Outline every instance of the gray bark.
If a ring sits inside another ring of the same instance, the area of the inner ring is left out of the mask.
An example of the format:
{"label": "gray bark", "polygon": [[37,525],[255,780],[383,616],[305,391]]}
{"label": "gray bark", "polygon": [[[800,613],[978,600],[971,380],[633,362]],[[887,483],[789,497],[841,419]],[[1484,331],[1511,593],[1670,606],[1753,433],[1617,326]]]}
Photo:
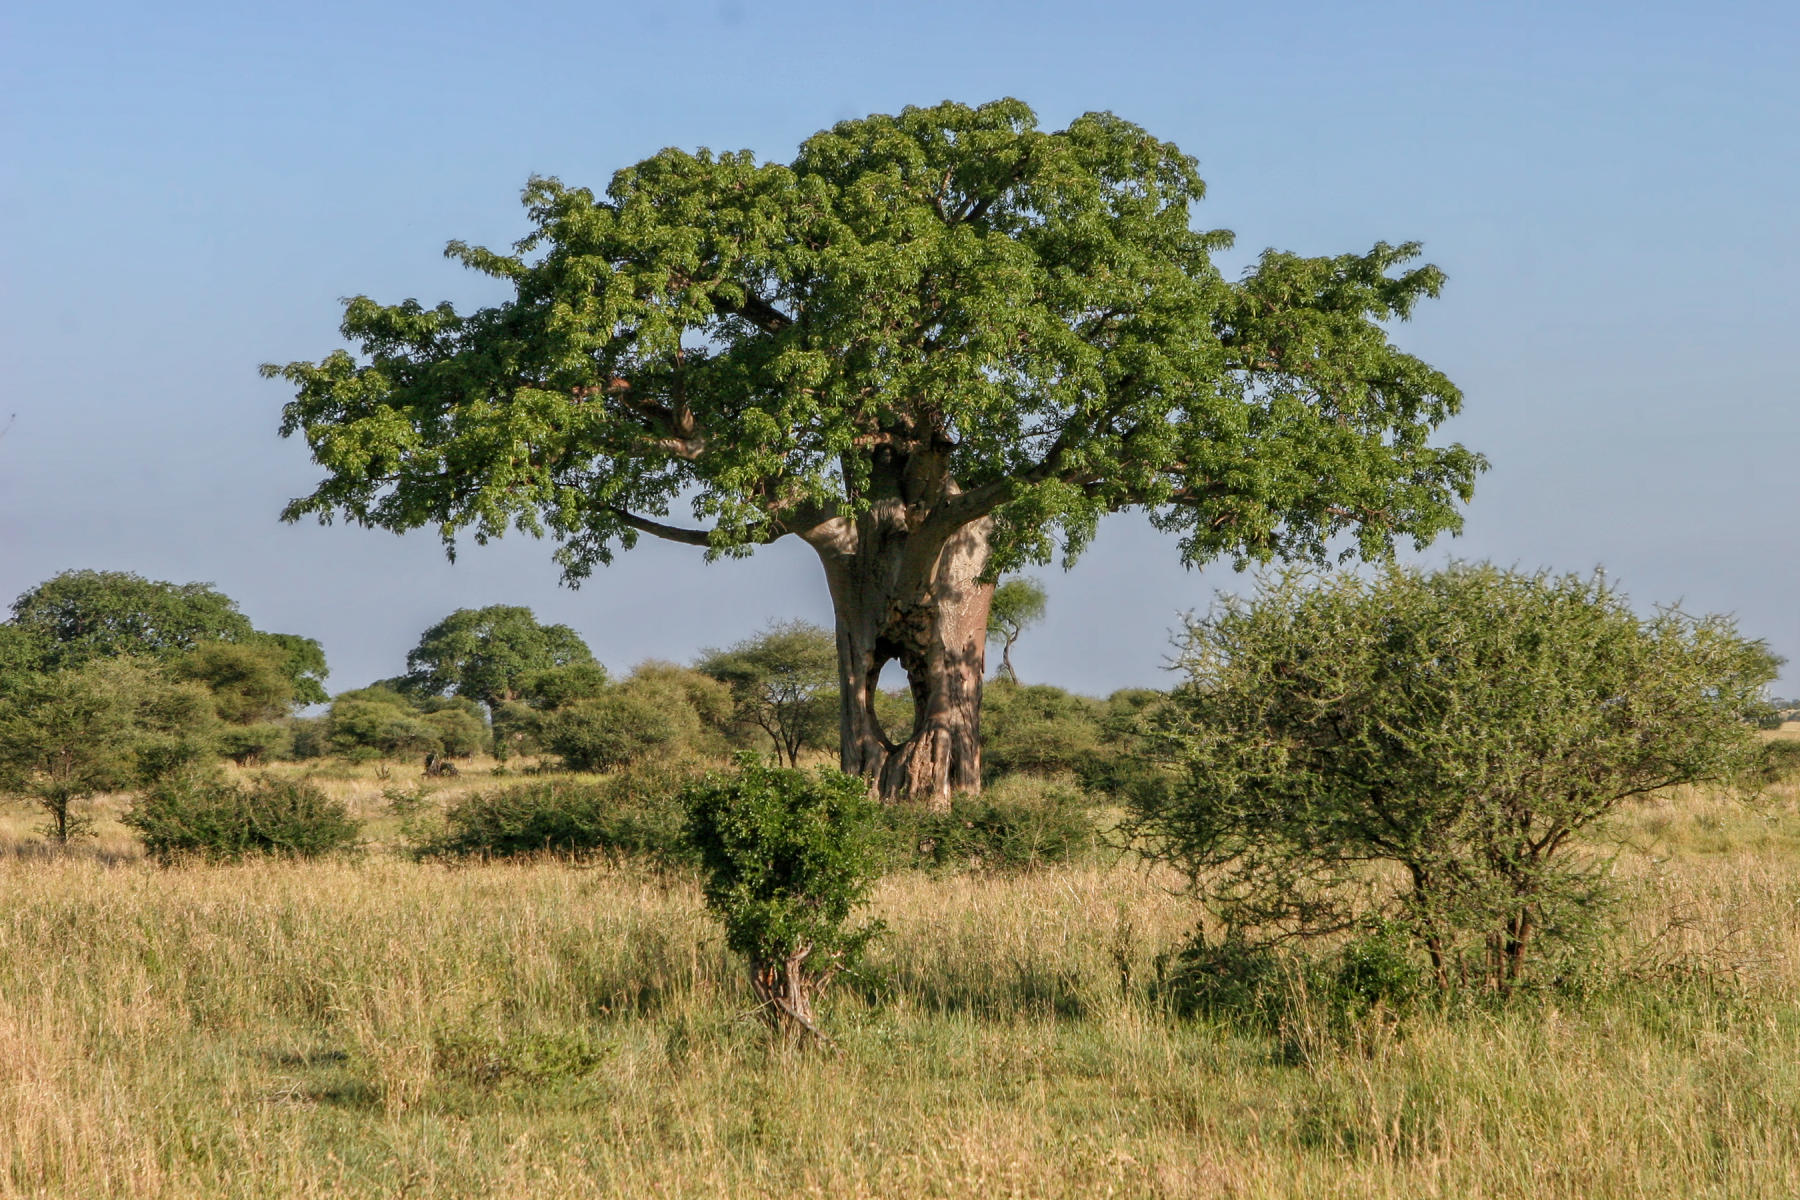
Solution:
{"label": "gray bark", "polygon": [[[983,518],[946,533],[911,527],[898,507],[884,511],[879,507],[859,518],[835,520],[812,531],[807,539],[820,555],[834,604],[839,662],[841,769],[868,778],[883,800],[947,808],[955,793],[978,792],[981,784],[979,717],[989,610],[994,584],[980,580],[989,556],[989,521]],[[914,725],[903,741],[892,741],[875,716],[874,703],[881,670],[889,661],[901,664],[914,699]]]}

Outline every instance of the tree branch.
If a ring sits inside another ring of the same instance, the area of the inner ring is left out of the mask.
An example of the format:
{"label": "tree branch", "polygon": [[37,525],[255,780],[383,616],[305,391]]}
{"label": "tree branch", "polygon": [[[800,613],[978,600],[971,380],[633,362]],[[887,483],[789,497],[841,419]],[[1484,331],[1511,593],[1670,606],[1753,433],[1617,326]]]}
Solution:
{"label": "tree branch", "polygon": [[711,297],[716,312],[739,316],[758,328],[772,334],[779,333],[794,324],[794,319],[757,294],[745,288],[745,300],[739,304],[732,304],[715,296]]}
{"label": "tree branch", "polygon": [[707,547],[711,545],[710,532],[673,526],[638,516],[624,509],[609,505],[606,509],[624,524],[639,531],[667,540],[689,545]]}

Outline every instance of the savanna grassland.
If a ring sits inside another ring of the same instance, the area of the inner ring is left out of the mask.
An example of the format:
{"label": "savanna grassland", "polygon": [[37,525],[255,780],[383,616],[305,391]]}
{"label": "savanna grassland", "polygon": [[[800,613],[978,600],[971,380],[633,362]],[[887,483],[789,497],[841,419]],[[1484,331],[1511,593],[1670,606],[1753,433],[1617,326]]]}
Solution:
{"label": "savanna grassland", "polygon": [[836,1052],[782,1050],[750,1013],[750,988],[687,877],[636,867],[535,862],[451,866],[406,858],[380,781],[362,767],[325,780],[370,826],[360,855],[321,862],[159,868],[143,860],[105,800],[95,838],[67,855],[34,850],[31,814],[8,811],[0,836],[0,1196],[928,1196],[1789,1197],[1800,1194],[1800,788],[1791,781],[1757,801],[1684,791],[1633,809],[1611,832],[1624,892],[1600,987],[1519,996],[1507,1005],[1310,1020],[1305,998],[1280,1032],[1172,1016],[1156,1001],[1157,957],[1180,943],[1195,919],[1174,880],[1123,858],[1007,875],[896,873],[880,883],[872,908],[889,927],[860,976],[835,988],[824,1005]]}

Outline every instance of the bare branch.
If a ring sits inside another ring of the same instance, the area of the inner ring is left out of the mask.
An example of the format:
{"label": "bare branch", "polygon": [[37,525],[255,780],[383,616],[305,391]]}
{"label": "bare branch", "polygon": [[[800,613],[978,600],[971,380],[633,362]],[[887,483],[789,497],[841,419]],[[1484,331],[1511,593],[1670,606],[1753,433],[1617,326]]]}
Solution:
{"label": "bare branch", "polygon": [[711,546],[710,531],[677,527],[644,518],[616,506],[607,506],[608,510],[624,524],[639,531],[667,540],[684,544],[704,547]]}
{"label": "bare branch", "polygon": [[739,316],[768,333],[779,333],[794,324],[794,318],[783,312],[770,302],[745,288],[745,298],[741,304],[732,304],[716,296],[712,297],[713,308],[719,313]]}

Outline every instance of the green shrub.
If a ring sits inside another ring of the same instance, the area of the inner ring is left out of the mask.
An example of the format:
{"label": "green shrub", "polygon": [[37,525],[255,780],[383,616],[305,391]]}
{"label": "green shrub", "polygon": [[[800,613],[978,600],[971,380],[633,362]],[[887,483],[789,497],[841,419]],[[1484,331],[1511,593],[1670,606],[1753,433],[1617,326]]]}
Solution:
{"label": "green shrub", "polygon": [[1178,1014],[1237,1025],[1278,1035],[1301,1023],[1341,1028],[1378,1009],[1401,1015],[1432,995],[1428,967],[1404,927],[1378,921],[1331,951],[1318,952],[1254,942],[1232,935],[1211,941],[1198,934],[1174,954],[1159,961],[1159,998]]}
{"label": "green shrub", "polygon": [[565,707],[539,714],[537,738],[544,749],[559,756],[567,770],[606,771],[629,769],[641,763],[686,761],[724,754],[727,747],[725,732],[732,721],[733,703],[729,687],[694,670],[658,662],[647,662],[637,667],[628,679],[590,699],[570,701]]}
{"label": "green shrub", "polygon": [[384,688],[372,687],[341,695],[334,700],[327,721],[327,743],[332,753],[354,760],[366,760],[381,757],[416,757],[444,750],[438,729],[419,712],[408,698]]}
{"label": "green shrub", "polygon": [[933,812],[906,806],[888,806],[881,810],[891,865],[934,869],[1027,870],[1095,855],[1103,845],[1087,798],[1073,786],[1016,778],[1002,780],[977,796],[956,796],[947,812]]}
{"label": "green shrub", "polygon": [[680,715],[654,697],[626,691],[621,688],[590,700],[579,701],[542,717],[539,737],[545,749],[559,756],[567,770],[601,772],[628,768],[650,759],[679,756],[682,748]]}
{"label": "green shrub", "polygon": [[1777,738],[1767,740],[1762,747],[1763,758],[1757,774],[1756,782],[1763,786],[1774,786],[1800,775],[1800,739]]}
{"label": "green shrub", "polygon": [[267,722],[258,724],[227,726],[218,731],[216,740],[220,753],[241,766],[252,765],[295,757],[295,732],[291,724],[280,722]]}
{"label": "green shrub", "polygon": [[421,854],[454,857],[500,857],[551,854],[567,857],[641,857],[668,865],[691,858],[683,839],[684,812],[679,793],[687,777],[671,769],[648,768],[597,782],[549,780],[467,794],[446,808],[444,833],[419,846]]}
{"label": "green shrub", "polygon": [[1084,790],[1092,794],[1123,798],[1143,789],[1156,787],[1167,773],[1166,768],[1148,753],[1142,733],[1168,699],[1167,693],[1145,688],[1128,688],[1114,692],[1106,698],[1100,720],[1100,745],[1087,766],[1080,771],[1079,780]]}
{"label": "green shrub", "polygon": [[1304,985],[1304,971],[1295,955],[1272,946],[1249,943],[1235,936],[1211,942],[1198,934],[1173,954],[1159,961],[1159,998],[1178,1015],[1239,1024],[1265,1032],[1278,1030],[1296,1010]]}
{"label": "green shrub", "polygon": [[445,707],[424,714],[421,720],[435,732],[443,754],[453,757],[470,757],[486,749],[489,743],[488,727],[481,717],[460,707]]}
{"label": "green shrub", "polygon": [[1460,565],[1436,573],[1395,567],[1380,575],[1320,578],[1297,572],[1264,583],[1252,599],[1225,598],[1205,620],[1190,622],[1183,662],[1190,677],[1156,716],[1157,742],[1172,768],[1167,785],[1134,794],[1141,845],[1191,876],[1221,926],[1262,937],[1330,935],[1373,915],[1409,930],[1440,988],[1474,986],[1503,993],[1517,985],[1534,959],[1590,947],[1612,885],[1595,856],[1579,853],[1583,831],[1627,802],[1672,785],[1733,779],[1753,764],[1759,748],[1741,716],[1777,668],[1765,645],[1741,637],[1730,620],[1665,609],[1643,618],[1606,581]]}
{"label": "green shrub", "polygon": [[216,861],[239,859],[251,853],[310,858],[348,847],[356,841],[361,829],[343,805],[308,782],[261,777],[246,785],[193,776],[166,781],[148,790],[124,817],[123,822],[138,832],[151,856],[163,862],[190,856]]}
{"label": "green shrub", "polygon": [[848,926],[853,912],[864,903],[881,867],[881,832],[876,808],[863,781],[826,768],[813,773],[768,766],[754,755],[743,754],[733,774],[711,774],[685,789],[688,835],[706,873],[704,888],[707,906],[724,925],[728,947],[748,959],[753,987],[769,1025],[791,1038],[804,1033],[823,1038],[815,1022],[814,1001],[838,972],[853,966],[878,925]]}
{"label": "green shrub", "polygon": [[1050,685],[1024,686],[997,680],[984,688],[981,717],[983,773],[986,780],[1017,773],[1043,777],[1074,777],[1090,770],[1101,751],[1101,719],[1104,709],[1098,702]]}

